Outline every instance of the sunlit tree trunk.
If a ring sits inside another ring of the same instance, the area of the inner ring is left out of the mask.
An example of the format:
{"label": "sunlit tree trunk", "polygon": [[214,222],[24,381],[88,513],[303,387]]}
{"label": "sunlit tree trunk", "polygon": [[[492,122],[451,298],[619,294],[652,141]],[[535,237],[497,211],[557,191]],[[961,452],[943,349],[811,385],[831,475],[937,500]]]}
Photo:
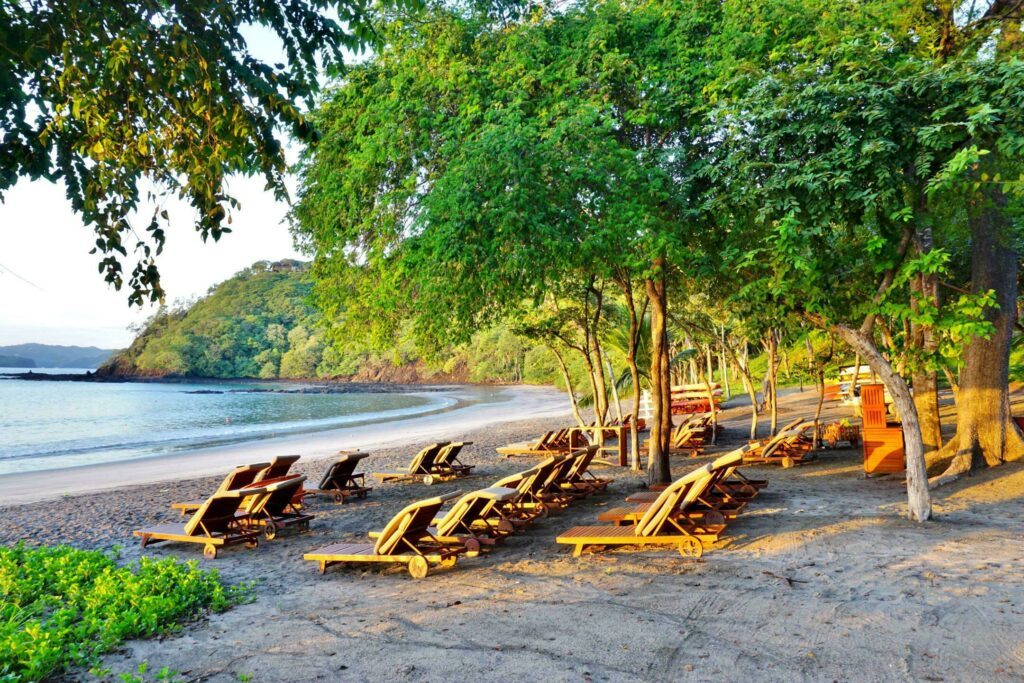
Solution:
{"label": "sunlit tree trunk", "polygon": [[563,356],[559,350],[552,344],[546,344],[547,348],[552,352],[556,359],[570,399],[571,407],[574,416],[580,428],[587,426],[580,411],[571,376],[568,369]]}
{"label": "sunlit tree trunk", "polygon": [[981,465],[991,466],[1024,456],[1024,440],[1011,418],[1008,394],[1008,375],[1010,343],[1017,315],[1017,255],[1011,235],[1012,228],[1006,213],[1006,199],[998,187],[993,187],[970,208],[968,216],[972,239],[972,293],[995,292],[997,306],[986,311],[986,318],[996,329],[990,338],[974,337],[966,345],[957,398],[957,433],[933,460],[938,465],[951,458],[946,471],[932,481],[933,485],[946,483]]}
{"label": "sunlit tree trunk", "polygon": [[[655,277],[645,281],[647,295],[650,303],[651,319],[651,362],[650,373],[653,410],[648,458],[648,483],[653,484],[669,483],[671,479],[668,442],[671,436],[671,396],[667,336],[667,302],[664,271]],[[658,259],[654,265],[660,269],[664,269],[664,259]]]}

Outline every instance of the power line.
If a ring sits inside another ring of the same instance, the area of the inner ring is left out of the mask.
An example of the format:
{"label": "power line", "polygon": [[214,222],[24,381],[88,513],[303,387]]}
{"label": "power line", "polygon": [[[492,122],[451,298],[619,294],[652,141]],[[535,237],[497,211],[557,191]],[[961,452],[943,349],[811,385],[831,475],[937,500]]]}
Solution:
{"label": "power line", "polygon": [[20,280],[33,287],[41,292],[45,292],[45,290],[31,281],[21,276],[10,268],[1,263],[0,264],[0,268]]}

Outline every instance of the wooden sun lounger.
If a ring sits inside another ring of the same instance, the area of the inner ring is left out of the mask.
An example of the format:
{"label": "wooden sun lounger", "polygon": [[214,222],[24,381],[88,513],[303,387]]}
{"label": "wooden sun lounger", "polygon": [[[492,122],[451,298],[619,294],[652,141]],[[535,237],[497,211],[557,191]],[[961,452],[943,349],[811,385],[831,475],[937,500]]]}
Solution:
{"label": "wooden sun lounger", "polygon": [[605,490],[609,484],[614,482],[614,479],[600,478],[596,477],[589,469],[599,449],[597,446],[590,446],[577,452],[570,467],[567,472],[561,485],[562,489],[572,494],[585,496],[595,492]]}
{"label": "wooden sun lounger", "polygon": [[573,556],[579,556],[586,547],[595,546],[634,545],[638,546],[655,545],[673,546],[685,557],[700,557],[703,553],[704,544],[716,541],[725,528],[724,524],[716,525],[692,521],[687,516],[690,507],[707,485],[710,479],[709,466],[695,470],[666,488],[632,526],[582,526],[571,528],[557,537],[556,542],[575,546]]}
{"label": "wooden sun lounger", "polygon": [[520,526],[527,524],[538,518],[547,516],[551,506],[543,500],[542,495],[553,471],[566,460],[571,458],[567,455],[553,455],[530,469],[506,477],[493,484],[494,487],[515,488],[518,494],[502,506],[501,510],[505,517]]}
{"label": "wooden sun lounger", "polygon": [[365,452],[343,452],[328,467],[316,488],[308,488],[303,491],[303,495],[323,495],[332,497],[335,502],[343,503],[350,496],[364,498],[373,488],[365,486],[365,474],[354,472],[362,460],[370,455]]}
{"label": "wooden sun lounger", "polygon": [[[687,509],[679,511],[692,523],[718,528],[724,525],[726,521],[734,519],[745,509],[747,502],[732,498],[726,498],[715,494],[715,487],[725,473],[724,469],[715,470],[708,464],[694,470],[706,472],[707,476],[692,484],[695,488]],[[634,501],[627,500],[631,505],[613,508],[598,514],[598,521],[619,524],[635,524],[654,502]]]}
{"label": "wooden sun lounger", "polygon": [[340,543],[329,545],[304,555],[304,559],[317,562],[321,573],[325,573],[329,566],[344,563],[405,563],[412,578],[425,578],[432,564],[447,567],[454,566],[460,553],[472,557],[479,553],[479,542],[475,539],[440,538],[431,533],[429,529],[430,524],[445,502],[457,497],[457,492],[412,503],[392,518],[373,544],[349,543]]}
{"label": "wooden sun lounger", "polygon": [[[302,485],[306,478],[304,475],[296,475],[289,478],[277,480],[263,485],[263,491],[259,494],[247,496],[241,507],[246,517],[245,522],[247,526],[261,530],[266,541],[273,540],[281,529],[296,526],[303,531],[308,530],[310,521],[314,519],[313,515],[301,512],[294,504],[295,495],[302,490]],[[243,493],[248,489],[242,489]]]}
{"label": "wooden sun lounger", "polygon": [[791,467],[804,461],[811,450],[813,442],[806,437],[806,431],[814,426],[813,420],[804,422],[795,422],[796,426],[782,431],[766,442],[759,444],[754,444],[744,457],[745,462],[749,464],[779,464],[786,468]]}
{"label": "wooden sun lounger", "polygon": [[414,456],[406,472],[395,472],[375,473],[371,476],[377,477],[383,482],[391,482],[395,483],[420,481],[426,485],[430,485],[438,481],[444,481],[455,478],[460,475],[450,472],[439,471],[435,467],[435,461],[442,449],[449,445],[449,442],[438,442],[425,447]]}
{"label": "wooden sun lounger", "polygon": [[[260,472],[270,467],[270,463],[256,463],[237,467],[228,473],[215,492],[218,493],[241,488],[252,483]],[[172,509],[180,510],[183,515],[193,512],[198,509],[204,504],[205,500],[190,500],[192,501],[179,502],[170,504]]]}
{"label": "wooden sun lounger", "polygon": [[[730,501],[748,501],[755,497],[760,490],[768,485],[766,480],[749,480],[738,470],[743,463],[744,456],[753,446],[747,445],[719,457],[709,465],[714,478],[708,497]],[[625,501],[629,503],[646,503],[653,502],[661,491],[649,490],[630,494]]]}
{"label": "wooden sun lounger", "polygon": [[475,467],[475,465],[468,465],[461,462],[458,457],[462,450],[467,446],[472,445],[471,441],[453,442],[448,444],[440,450],[435,459],[434,467],[434,471],[441,474],[445,474],[449,473],[456,477],[469,475]]}
{"label": "wooden sun lounger", "polygon": [[557,432],[549,431],[541,435],[535,442],[520,442],[497,448],[496,451],[500,454],[506,457],[519,456],[547,456],[560,451],[568,449],[568,445],[556,440]]}
{"label": "wooden sun lounger", "polygon": [[204,544],[204,558],[216,559],[219,548],[244,542],[248,547],[256,547],[259,541],[260,531],[247,525],[248,515],[239,513],[240,505],[247,496],[265,494],[266,488],[253,487],[246,490],[230,490],[216,493],[203,503],[187,522],[166,524],[135,530],[132,534],[141,538],[142,548],[155,541],[197,543]]}

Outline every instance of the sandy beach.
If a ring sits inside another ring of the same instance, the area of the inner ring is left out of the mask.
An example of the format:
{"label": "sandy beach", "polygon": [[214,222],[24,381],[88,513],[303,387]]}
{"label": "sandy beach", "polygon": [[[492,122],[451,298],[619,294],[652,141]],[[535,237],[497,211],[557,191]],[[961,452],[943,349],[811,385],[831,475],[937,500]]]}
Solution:
{"label": "sandy beach", "polygon": [[[137,547],[130,530],[152,523],[178,520],[169,503],[209,493],[221,477],[175,480],[7,506],[0,517],[0,540],[102,547],[121,544],[124,559],[174,556],[217,568],[226,581],[255,581],[255,601],[194,623],[167,639],[130,642],[104,662],[116,673],[133,670],[145,659],[153,671],[167,665],[185,681],[236,681],[377,680],[433,681],[464,677],[510,680],[595,681],[674,680],[864,681],[1021,680],[1024,676],[1024,574],[1024,464],[1010,464],[958,482],[935,492],[936,520],[920,526],[905,520],[903,483],[895,477],[862,478],[859,449],[820,451],[815,461],[793,469],[762,467],[753,470],[771,484],[701,560],[684,560],[673,551],[622,549],[573,557],[567,547],[554,544],[556,534],[575,524],[592,523],[598,513],[643,486],[641,477],[619,468],[601,468],[601,474],[617,479],[606,494],[592,496],[542,520],[491,552],[415,582],[400,568],[363,567],[332,569],[323,577],[301,554],[330,542],[363,539],[409,501],[442,492],[481,487],[534,461],[499,459],[493,448],[562,425],[565,418],[533,418],[480,428],[450,429],[443,438],[474,441],[465,460],[478,466],[472,477],[442,486],[377,485],[367,500],[338,505],[320,498],[309,505],[316,517],[308,533],[287,532],[254,550],[232,547],[213,562],[203,562],[199,546]],[[374,448],[368,471],[400,468],[422,444],[440,437],[425,433],[401,446]],[[746,441],[748,411],[741,406],[723,412],[724,434],[708,456]],[[780,422],[813,411],[814,393],[788,393],[781,407]],[[679,457],[672,462],[675,474],[708,460]],[[309,456],[299,469],[318,477],[324,463]],[[847,415],[846,409],[831,405],[828,419]]]}

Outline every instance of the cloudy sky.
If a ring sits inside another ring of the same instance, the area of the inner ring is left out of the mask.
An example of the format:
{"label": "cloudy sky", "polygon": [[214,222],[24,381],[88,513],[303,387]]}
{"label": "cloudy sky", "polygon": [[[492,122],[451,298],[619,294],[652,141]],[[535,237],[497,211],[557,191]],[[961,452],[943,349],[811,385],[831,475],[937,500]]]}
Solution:
{"label": "cloudy sky", "polygon": [[[0,345],[34,342],[56,344],[92,345],[113,348],[126,346],[133,338],[128,326],[141,322],[155,311],[154,306],[128,308],[127,291],[118,292],[104,282],[97,270],[98,256],[88,254],[96,239],[71,210],[62,186],[42,181],[23,180],[8,192],[0,206]],[[203,295],[208,288],[256,261],[298,257],[283,219],[288,205],[275,202],[271,194],[263,190],[264,181],[258,178],[233,178],[228,191],[241,202],[241,210],[233,213],[232,232],[216,243],[204,243],[194,229],[194,215],[184,204],[167,204],[173,223],[167,234],[167,245],[158,262],[168,302]],[[283,61],[284,55],[275,36],[265,29],[249,28],[246,33],[252,54],[269,62]],[[125,263],[128,273],[135,263]]]}
{"label": "cloudy sky", "polygon": [[[128,307],[127,290],[117,291],[107,284],[97,270],[98,256],[88,254],[94,243],[94,235],[71,210],[61,186],[42,181],[22,181],[6,194],[4,203],[0,205],[0,346],[27,342],[86,345],[114,348],[126,346],[133,338],[128,326],[139,323],[154,312],[154,306]],[[184,205],[170,206],[172,225],[168,231],[166,248],[158,261],[168,301],[194,297],[205,293],[209,287],[256,261],[299,257],[293,248],[291,238],[283,221],[288,205],[274,201],[273,195],[263,190],[264,181],[258,178],[235,178],[229,187],[243,207],[233,215],[232,233],[223,236],[219,243],[204,243],[193,227],[193,214]],[[126,264],[128,272],[133,262]]]}

